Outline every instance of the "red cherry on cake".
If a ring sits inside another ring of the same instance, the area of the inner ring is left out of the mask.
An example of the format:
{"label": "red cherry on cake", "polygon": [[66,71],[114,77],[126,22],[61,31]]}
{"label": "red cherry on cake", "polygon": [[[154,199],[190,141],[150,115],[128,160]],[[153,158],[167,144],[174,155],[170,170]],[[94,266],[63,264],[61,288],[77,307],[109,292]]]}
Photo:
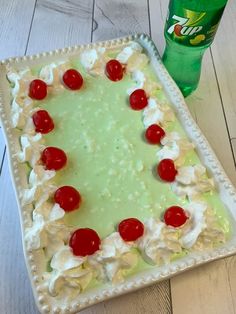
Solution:
{"label": "red cherry on cake", "polygon": [[67,158],[65,153],[63,150],[56,147],[46,147],[43,151],[41,157],[41,159],[47,170],[59,170],[65,166],[67,161]]}
{"label": "red cherry on cake", "polygon": [[94,254],[95,252],[99,250],[100,245],[101,241],[98,235],[95,230],[88,228],[80,228],[82,229],[77,229],[72,235],[69,242],[69,246],[70,246],[72,250],[74,255],[79,256],[85,256]]}
{"label": "red cherry on cake", "polygon": [[120,223],[118,226],[118,230],[121,237],[124,241],[134,241],[136,240],[143,235],[144,231],[144,226],[142,222],[135,218],[129,218],[120,222]]}
{"label": "red cherry on cake", "polygon": [[82,76],[77,70],[73,69],[68,69],[64,74],[62,78],[64,83],[69,89],[73,90],[77,90],[81,88],[83,84],[83,78]]}
{"label": "red cherry on cake", "polygon": [[81,202],[81,198],[80,194],[74,187],[70,186],[63,186],[59,188],[58,188],[55,193],[54,196],[54,201],[58,204],[59,204],[61,208],[68,212],[72,211],[78,208],[79,208]]}
{"label": "red cherry on cake", "polygon": [[172,159],[164,159],[160,161],[157,167],[157,171],[161,179],[168,182],[172,182],[174,181],[177,174],[177,171],[175,167],[174,162]]}
{"label": "red cherry on cake", "polygon": [[29,97],[31,97],[33,99],[40,100],[44,99],[47,95],[47,84],[43,81],[39,79],[32,80],[29,86]]}
{"label": "red cherry on cake", "polygon": [[152,124],[147,128],[145,133],[145,137],[148,143],[153,144],[159,144],[161,140],[165,135],[165,131],[158,125],[156,124]]}
{"label": "red cherry on cake", "polygon": [[118,81],[122,79],[123,77],[123,73],[124,71],[122,65],[118,60],[113,59],[109,61],[108,61],[106,65],[106,75],[110,80],[114,81]]}
{"label": "red cherry on cake", "polygon": [[178,206],[172,206],[167,209],[164,214],[164,220],[166,224],[176,228],[181,226],[185,223],[188,218],[188,217],[184,209]]}
{"label": "red cherry on cake", "polygon": [[35,125],[35,131],[38,132],[45,134],[50,132],[50,131],[54,129],[54,124],[52,119],[48,112],[45,110],[38,110],[38,111],[34,113],[32,117],[34,125]]}
{"label": "red cherry on cake", "polygon": [[142,89],[137,89],[130,95],[129,99],[130,105],[133,110],[140,110],[144,109],[147,105],[148,104],[148,100],[145,91]]}

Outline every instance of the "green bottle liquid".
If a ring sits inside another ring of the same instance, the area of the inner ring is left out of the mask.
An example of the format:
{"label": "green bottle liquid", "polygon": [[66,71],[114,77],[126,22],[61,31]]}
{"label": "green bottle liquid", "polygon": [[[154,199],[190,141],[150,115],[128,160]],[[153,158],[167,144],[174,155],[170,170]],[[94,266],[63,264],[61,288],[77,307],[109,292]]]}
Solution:
{"label": "green bottle liquid", "polygon": [[162,59],[168,71],[179,87],[185,97],[189,95],[197,88],[200,78],[202,58],[205,51],[211,44],[215,35],[227,1],[228,0],[170,0],[165,30],[166,47]]}

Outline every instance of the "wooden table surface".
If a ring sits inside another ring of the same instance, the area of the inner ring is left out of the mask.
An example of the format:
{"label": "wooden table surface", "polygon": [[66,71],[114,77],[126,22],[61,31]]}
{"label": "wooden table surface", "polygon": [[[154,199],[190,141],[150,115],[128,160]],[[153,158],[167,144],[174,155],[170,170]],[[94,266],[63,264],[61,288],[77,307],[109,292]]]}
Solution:
{"label": "wooden table surface", "polygon": [[[42,0],[0,0],[0,58],[36,53],[66,46],[108,39],[138,32],[144,32],[151,35],[161,54],[164,48],[163,28],[167,10],[168,0]],[[236,48],[235,34],[236,24],[236,0],[229,0],[222,22],[213,45],[205,54],[202,71],[201,81],[198,90],[186,100],[195,119],[210,143],[231,180],[236,186],[236,173],[235,169],[236,147],[236,62],[235,54]],[[193,314],[223,314],[236,313],[236,256],[223,259],[203,266],[152,286],[94,306],[81,312],[85,314],[156,313]],[[23,256],[19,220],[16,202],[9,174],[4,141],[0,132],[0,285],[0,314],[33,314],[38,312],[35,306],[27,274]]]}

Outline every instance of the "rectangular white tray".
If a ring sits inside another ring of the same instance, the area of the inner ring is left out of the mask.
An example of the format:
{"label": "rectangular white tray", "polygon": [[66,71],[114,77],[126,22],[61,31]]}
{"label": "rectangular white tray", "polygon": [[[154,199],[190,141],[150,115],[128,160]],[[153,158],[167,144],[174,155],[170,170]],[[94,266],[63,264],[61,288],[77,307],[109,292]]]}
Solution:
{"label": "rectangular white tray", "polygon": [[[153,42],[147,35],[141,34],[113,40],[81,46],[76,46],[37,55],[18,58],[12,58],[0,62],[0,115],[1,119],[8,151],[8,155],[11,174],[14,185],[20,215],[22,234],[23,236],[26,228],[30,225],[31,219],[31,206],[21,206],[20,193],[21,189],[27,187],[27,177],[23,166],[17,160],[15,154],[20,149],[19,144],[19,133],[10,127],[10,104],[11,100],[9,84],[6,79],[6,66],[10,65],[17,69],[23,66],[34,66],[40,64],[48,63],[78,54],[81,50],[94,47],[119,47],[131,41],[136,41],[144,47],[151,60],[154,69],[158,78],[161,82],[172,105],[188,136],[195,145],[197,153],[205,166],[214,179],[220,196],[229,211],[233,226],[236,222],[236,191],[223,169],[206,139],[194,121],[186,105],[183,97],[178,88],[167,72],[162,63],[158,52]],[[225,244],[220,247],[210,251],[191,253],[187,256],[163,266],[155,266],[151,269],[147,270],[135,275],[131,278],[127,278],[124,283],[113,285],[106,284],[98,288],[82,293],[78,298],[76,303],[71,305],[66,305],[58,304],[56,299],[44,293],[41,286],[40,275],[43,268],[41,261],[40,252],[26,250],[23,237],[23,242],[25,258],[27,267],[31,281],[36,302],[41,313],[74,313],[86,307],[96,303],[137,289],[170,277],[179,273],[207,262],[231,255],[236,253],[236,230],[233,230],[231,238]]]}

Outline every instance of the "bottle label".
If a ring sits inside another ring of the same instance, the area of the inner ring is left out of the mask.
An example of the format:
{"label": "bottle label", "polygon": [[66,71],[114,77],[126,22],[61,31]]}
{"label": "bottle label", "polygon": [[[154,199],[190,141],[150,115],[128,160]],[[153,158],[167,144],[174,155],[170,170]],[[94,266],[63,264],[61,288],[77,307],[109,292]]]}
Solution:
{"label": "bottle label", "polygon": [[175,41],[184,45],[189,46],[201,46],[210,45],[212,42],[216,33],[220,20],[224,10],[224,7],[220,9],[204,12],[199,12],[186,9],[175,5],[175,1],[170,1],[169,10],[167,15],[167,19],[165,29],[165,34]]}

